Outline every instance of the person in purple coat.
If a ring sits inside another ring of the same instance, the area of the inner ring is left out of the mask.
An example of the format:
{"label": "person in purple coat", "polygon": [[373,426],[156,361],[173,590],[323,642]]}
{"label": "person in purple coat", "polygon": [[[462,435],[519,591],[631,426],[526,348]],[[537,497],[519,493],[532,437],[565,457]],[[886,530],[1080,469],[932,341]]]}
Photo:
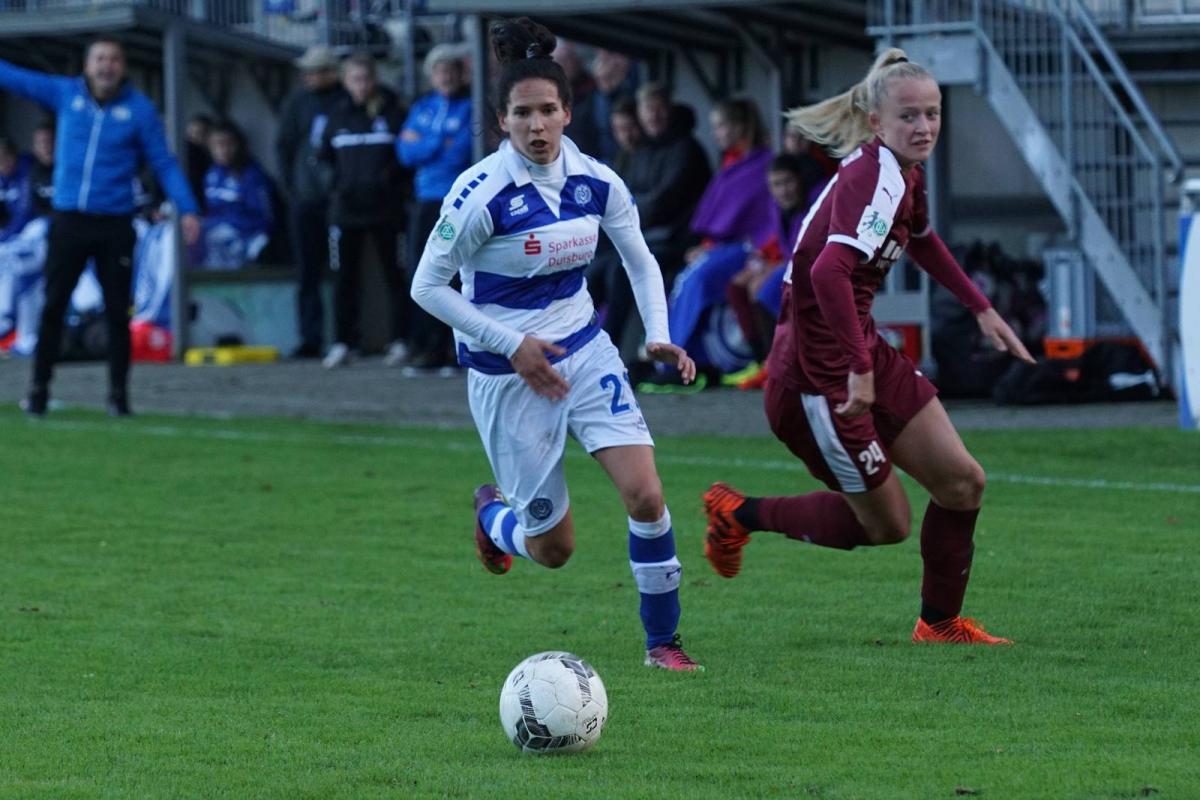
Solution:
{"label": "person in purple coat", "polygon": [[[717,103],[710,114],[713,135],[722,154],[719,168],[703,194],[691,221],[691,231],[702,239],[700,244],[686,252],[686,267],[677,278],[672,291],[670,313],[671,341],[695,353],[697,365],[707,368],[692,386],[682,388],[696,392],[721,372],[731,372],[745,365],[749,357],[733,343],[711,334],[709,323],[715,307],[723,305],[726,288],[733,276],[743,268],[750,253],[766,244],[773,237],[776,224],[772,198],[767,186],[767,174],[773,155],[766,143],[766,133],[757,106],[749,99],[732,99]],[[661,372],[638,388],[648,391],[663,389],[669,391],[681,388],[672,375]]]}

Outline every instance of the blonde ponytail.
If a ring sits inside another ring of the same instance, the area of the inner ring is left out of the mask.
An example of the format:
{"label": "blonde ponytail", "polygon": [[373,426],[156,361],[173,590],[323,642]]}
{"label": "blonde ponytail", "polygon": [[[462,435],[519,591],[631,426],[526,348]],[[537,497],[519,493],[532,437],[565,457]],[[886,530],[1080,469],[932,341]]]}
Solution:
{"label": "blonde ponytail", "polygon": [[869,111],[876,110],[887,89],[887,82],[896,78],[927,78],[932,80],[932,76],[925,68],[908,60],[903,50],[890,48],[878,56],[866,77],[848,91],[813,105],[791,109],[785,115],[789,125],[797,129],[809,140],[825,146],[833,156],[843,157],[874,137],[868,118]]}

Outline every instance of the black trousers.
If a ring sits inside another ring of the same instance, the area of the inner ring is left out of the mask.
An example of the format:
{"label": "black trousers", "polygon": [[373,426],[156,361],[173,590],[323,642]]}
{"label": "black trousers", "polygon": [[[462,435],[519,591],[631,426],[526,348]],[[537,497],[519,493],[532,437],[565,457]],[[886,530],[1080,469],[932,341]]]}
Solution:
{"label": "black trousers", "polygon": [[[413,303],[411,329],[414,360],[418,362],[427,362],[428,367],[456,364],[451,328]],[[419,200],[414,202],[409,216],[408,241],[409,288],[427,241],[439,219],[442,204],[440,200]]]}
{"label": "black trousers", "polygon": [[51,380],[54,365],[60,353],[64,318],[72,293],[90,258],[94,258],[96,274],[102,289],[108,334],[109,397],[122,397],[126,395],[130,360],[130,317],[133,252],[136,240],[131,215],[100,215],[72,212],[56,212],[49,227],[47,256],[45,267],[45,301],[40,322],[34,362],[32,383],[35,391],[46,390]]}
{"label": "black trousers", "polygon": [[329,250],[327,214],[327,205],[323,203],[297,203],[292,204],[289,210],[289,221],[292,250],[296,262],[298,287],[297,306],[299,334],[301,347],[315,352],[320,350],[323,342],[323,328],[324,318],[321,291],[322,276],[328,264]]}
{"label": "black trousers", "polygon": [[398,260],[398,229],[389,223],[367,227],[352,227],[338,226],[330,232],[330,258],[335,270],[335,316],[336,340],[356,349],[361,342],[360,295],[363,272],[363,250],[367,239],[373,240],[387,290],[392,341],[408,341],[411,303],[407,289],[407,278]]}

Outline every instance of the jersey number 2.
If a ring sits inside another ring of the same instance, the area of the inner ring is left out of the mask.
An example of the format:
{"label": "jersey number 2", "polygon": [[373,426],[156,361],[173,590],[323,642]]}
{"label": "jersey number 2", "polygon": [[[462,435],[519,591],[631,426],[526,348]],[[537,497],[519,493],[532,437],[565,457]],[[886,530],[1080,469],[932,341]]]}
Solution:
{"label": "jersey number 2", "polygon": [[867,449],[860,452],[858,457],[864,466],[864,470],[867,475],[874,475],[879,471],[880,465],[887,460],[885,455],[877,441],[872,441]]}
{"label": "jersey number 2", "polygon": [[611,412],[614,416],[626,412],[630,410],[630,404],[621,402],[622,386],[622,381],[616,374],[606,374],[600,380],[600,386],[604,389],[611,389],[612,393],[611,408]]}

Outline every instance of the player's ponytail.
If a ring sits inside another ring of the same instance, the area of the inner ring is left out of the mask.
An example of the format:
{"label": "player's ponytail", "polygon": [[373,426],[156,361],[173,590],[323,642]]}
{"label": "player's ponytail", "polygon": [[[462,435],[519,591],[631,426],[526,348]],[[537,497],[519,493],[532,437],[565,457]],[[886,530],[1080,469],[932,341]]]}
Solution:
{"label": "player's ponytail", "polygon": [[874,137],[868,119],[869,112],[878,108],[880,100],[886,95],[888,81],[897,78],[933,78],[924,67],[908,60],[903,50],[890,48],[878,56],[867,76],[847,92],[813,105],[792,109],[786,113],[788,124],[802,132],[807,139],[825,146],[833,156],[843,157]]}
{"label": "player's ponytail", "polygon": [[500,66],[494,101],[495,108],[502,113],[506,111],[512,87],[520,81],[533,78],[548,80],[556,84],[563,107],[570,107],[572,100],[570,84],[562,67],[551,58],[557,44],[556,36],[544,26],[526,17],[498,20],[490,28],[493,51]]}

